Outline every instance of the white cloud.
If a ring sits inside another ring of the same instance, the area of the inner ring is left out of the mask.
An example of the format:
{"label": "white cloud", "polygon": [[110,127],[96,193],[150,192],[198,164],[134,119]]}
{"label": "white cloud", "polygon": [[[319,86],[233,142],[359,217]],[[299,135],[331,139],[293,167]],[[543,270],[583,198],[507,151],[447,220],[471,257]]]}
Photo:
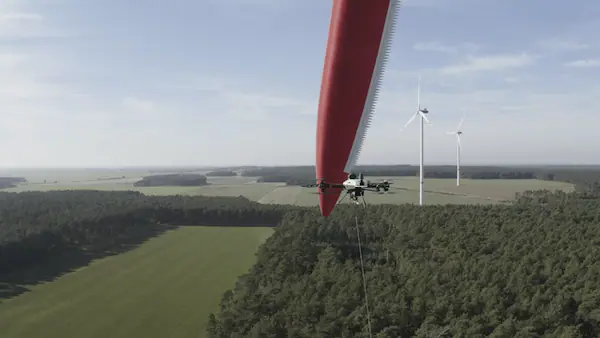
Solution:
{"label": "white cloud", "polygon": [[413,49],[420,51],[438,52],[447,53],[455,53],[457,52],[457,48],[453,46],[445,45],[437,41],[432,41],[430,42],[420,42],[413,45]]}
{"label": "white cloud", "polygon": [[37,13],[15,12],[10,12],[12,13],[8,13],[0,14],[0,22],[6,22],[25,21],[40,21],[43,19],[42,15],[41,15]]}
{"label": "white cloud", "polygon": [[17,39],[49,37],[59,37],[66,36],[67,34],[48,22],[43,14],[29,8],[34,7],[32,1],[19,1],[3,0],[0,4],[0,39],[8,39],[10,40]]}
{"label": "white cloud", "polygon": [[581,60],[577,60],[565,63],[566,68],[567,67],[576,68],[585,68],[596,67],[600,67],[600,59],[583,59]]}
{"label": "white cloud", "polygon": [[28,13],[11,12],[0,15],[0,38],[24,38],[34,36],[42,36],[48,34],[44,30],[42,26],[43,23],[42,16],[36,13]]}
{"label": "white cloud", "polygon": [[25,54],[22,54],[6,52],[7,53],[0,53],[0,67],[4,70],[10,69],[16,67],[23,65],[26,61],[27,57]]}
{"label": "white cloud", "polygon": [[137,97],[130,96],[122,99],[122,105],[125,109],[130,110],[137,112],[144,113],[150,113],[156,111],[157,106],[154,102],[137,98]]}
{"label": "white cloud", "polygon": [[226,109],[227,113],[233,115],[241,117],[245,119],[264,119],[270,116],[270,114],[286,115],[293,116],[294,114],[311,115],[316,115],[316,105],[311,104],[298,98],[290,97],[264,92],[225,91],[222,91],[221,96],[226,105]]}
{"label": "white cloud", "polygon": [[6,0],[0,4],[0,41],[7,40],[8,44],[0,44],[0,108],[0,119],[0,132],[2,144],[17,145],[18,154],[11,154],[11,161],[17,162],[31,154],[39,155],[42,162],[46,157],[51,160],[52,152],[44,150],[50,139],[60,139],[64,136],[76,132],[67,116],[81,117],[87,114],[75,108],[86,96],[80,91],[70,87],[57,79],[65,77],[60,73],[67,68],[60,55],[46,45],[27,44],[23,45],[10,43],[24,38],[49,36],[55,31],[44,19],[43,15],[24,7],[27,2]]}
{"label": "white cloud", "polygon": [[536,57],[526,53],[522,53],[518,54],[493,55],[483,56],[468,56],[466,62],[456,65],[445,67],[440,71],[444,74],[461,74],[466,72],[489,71],[499,71],[514,68],[526,67],[535,63]]}
{"label": "white cloud", "polygon": [[[444,133],[455,128],[463,113],[467,114],[463,130],[463,158],[465,164],[540,163],[557,162],[595,162],[596,148],[580,152],[574,151],[582,144],[598,144],[596,128],[597,123],[581,123],[581,121],[597,121],[596,113],[600,108],[600,104],[596,99],[600,93],[600,87],[590,87],[580,91],[574,88],[558,92],[546,92],[534,87],[524,88],[485,90],[472,87],[465,87],[451,92],[429,90],[424,93],[422,102],[430,111],[430,119],[433,125],[426,129],[426,163],[452,163],[455,152],[455,144]],[[418,126],[412,125],[403,132],[399,131],[414,110],[417,95],[409,85],[404,91],[384,91],[365,144],[360,163],[380,163],[381,159],[389,158],[389,163],[418,163]],[[577,118],[565,112],[577,112]],[[396,145],[390,151],[391,144]]]}
{"label": "white cloud", "polygon": [[536,44],[542,48],[560,52],[569,51],[573,51],[586,50],[591,48],[590,44],[580,42],[572,39],[556,38],[552,38],[550,39],[546,39],[541,41]]}
{"label": "white cloud", "polygon": [[[126,165],[150,163],[174,164],[191,163],[217,164],[226,163],[313,163],[318,92],[322,60],[323,47],[320,43],[304,49],[306,54],[296,55],[288,61],[299,66],[285,74],[277,70],[283,63],[272,63],[272,53],[262,49],[288,32],[263,32],[252,45],[258,53],[245,55],[253,66],[233,70],[226,58],[199,52],[188,65],[179,52],[146,59],[147,51],[138,49],[141,36],[123,29],[119,41],[133,41],[125,50],[120,42],[111,51],[115,57],[105,62],[95,64],[94,55],[74,44],[100,45],[121,27],[101,32],[99,25],[93,39],[75,39],[61,42],[35,40],[12,44],[17,39],[45,36],[65,27],[42,6],[26,8],[33,0],[3,0],[0,4],[0,142],[19,150],[8,153],[2,165]],[[399,132],[416,105],[416,74],[423,74],[422,104],[430,109],[433,126],[426,131],[427,163],[454,162],[454,141],[444,133],[455,128],[463,112],[467,113],[463,142],[465,163],[540,162],[586,160],[594,162],[600,140],[596,132],[599,89],[588,85],[588,72],[568,72],[555,53],[594,49],[593,36],[580,36],[582,40],[562,38],[527,44],[532,48],[525,53],[485,55],[479,45],[468,43],[451,43],[456,34],[466,41],[485,41],[486,33],[466,21],[459,27],[448,27],[441,33],[437,27],[411,35],[398,70],[387,71],[372,127],[369,131],[360,163],[418,163],[418,127]],[[238,15],[276,14],[269,8],[284,9],[302,17],[294,24],[301,28],[314,16],[328,16],[330,3],[314,0],[309,3],[271,0],[210,1],[225,12],[237,5]],[[483,7],[484,0],[407,0],[412,13],[405,23],[423,22],[426,14],[436,26],[447,21],[437,19],[455,10],[477,12],[481,8],[455,6],[457,3]],[[507,32],[498,32],[498,40],[485,42],[491,52],[510,48],[502,43],[523,45],[524,34],[515,38]],[[230,74],[235,71],[240,78],[172,79],[179,75],[172,74]],[[122,54],[145,61],[127,67],[125,72],[111,64]],[[427,62],[422,70],[417,67],[430,60],[414,50],[440,53],[449,67]],[[84,59],[97,72],[111,72],[110,76],[77,72],[70,67]],[[155,21],[150,10],[135,18],[137,26]],[[136,78],[136,74],[147,74],[155,70],[160,85]],[[212,39],[212,50],[227,50],[228,43]],[[152,45],[160,45],[173,36],[152,36]],[[79,16],[85,13],[87,6],[67,12]],[[534,35],[541,21],[537,17],[531,22]],[[591,145],[577,154],[579,143]],[[90,95],[85,97],[73,89],[86,90]],[[164,68],[154,66],[153,59],[159,59]],[[294,12],[291,6],[303,6],[303,10]],[[536,64],[538,54],[544,56],[543,62]],[[578,35],[561,26],[561,32]],[[326,37],[324,25],[318,36]],[[569,61],[582,57],[574,53]],[[437,7],[432,11],[417,7]],[[539,41],[539,36],[530,36],[532,41]],[[268,15],[259,20],[273,20]],[[109,77],[116,82],[107,85]]]}
{"label": "white cloud", "polygon": [[437,1],[433,0],[405,0],[401,2],[401,7],[431,7],[435,5]]}
{"label": "white cloud", "polygon": [[209,106],[208,110],[242,118],[246,120],[263,120],[274,114],[282,116],[307,115],[316,115],[317,109],[317,97],[310,99],[289,94],[263,86],[257,81],[219,77],[204,76],[203,77],[176,79],[175,84],[161,85],[161,88],[174,89],[181,91],[189,91],[196,92],[203,96],[203,103],[205,107]]}
{"label": "white cloud", "polygon": [[480,49],[481,45],[469,42],[467,42],[455,45],[449,45],[442,43],[438,41],[430,41],[428,42],[418,42],[413,45],[413,49],[417,51],[431,52],[435,52],[451,54],[460,52],[464,52],[473,53]]}
{"label": "white cloud", "polygon": [[0,103],[4,103],[4,105],[22,100],[44,99],[53,98],[76,98],[84,95],[78,92],[58,83],[54,83],[45,79],[45,78],[53,73],[52,68],[57,67],[49,52],[45,55],[31,54],[8,52],[3,53],[0,49]]}
{"label": "white cloud", "polygon": [[492,3],[496,0],[455,0],[451,1],[443,0],[400,0],[401,3],[401,7],[415,8],[419,8],[423,9],[428,8],[442,9],[446,11],[451,10],[460,10],[464,11],[465,7],[481,6],[485,6],[487,4]]}

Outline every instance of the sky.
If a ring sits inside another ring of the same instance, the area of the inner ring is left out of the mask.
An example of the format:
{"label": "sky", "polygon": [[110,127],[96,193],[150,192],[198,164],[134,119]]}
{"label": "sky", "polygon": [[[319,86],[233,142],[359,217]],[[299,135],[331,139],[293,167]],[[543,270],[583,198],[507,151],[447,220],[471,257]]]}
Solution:
{"label": "sky", "polygon": [[[0,167],[83,167],[163,165],[314,165],[317,105],[332,1],[321,0],[157,0],[135,1],[111,0],[4,0],[0,2],[0,162]],[[373,121],[358,164],[417,164],[419,159],[418,123],[401,130],[415,110],[417,78],[421,75],[421,103],[429,109],[432,125],[425,128],[425,164],[454,164],[456,140],[445,132],[454,130],[463,115],[462,164],[600,164],[600,2],[592,0],[549,1],[535,0],[405,0],[399,10],[397,26]]]}

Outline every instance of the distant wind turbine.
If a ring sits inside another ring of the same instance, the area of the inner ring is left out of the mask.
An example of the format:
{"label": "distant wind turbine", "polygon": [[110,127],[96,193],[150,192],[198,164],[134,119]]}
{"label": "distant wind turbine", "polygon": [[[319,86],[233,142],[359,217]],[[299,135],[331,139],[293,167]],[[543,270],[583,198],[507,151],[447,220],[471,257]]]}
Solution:
{"label": "distant wind turbine", "polygon": [[457,127],[456,131],[451,132],[447,132],[448,135],[455,135],[456,137],[456,183],[457,187],[460,186],[460,166],[461,146],[461,142],[460,135],[462,135],[461,127],[462,127],[464,120],[464,114]]}
{"label": "distant wind turbine", "polygon": [[421,117],[420,118],[420,176],[419,199],[419,205],[423,205],[424,187],[424,171],[423,167],[424,161],[424,122],[430,125],[430,122],[426,116],[430,112],[425,108],[421,109],[420,102],[420,75],[419,77],[417,89],[417,110],[408,121],[403,128],[404,129],[414,121],[417,116]]}

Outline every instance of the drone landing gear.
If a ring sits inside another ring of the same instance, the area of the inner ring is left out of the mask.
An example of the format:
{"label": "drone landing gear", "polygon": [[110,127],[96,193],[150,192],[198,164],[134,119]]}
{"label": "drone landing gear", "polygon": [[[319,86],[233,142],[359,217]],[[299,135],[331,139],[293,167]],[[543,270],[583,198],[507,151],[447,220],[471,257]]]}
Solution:
{"label": "drone landing gear", "polygon": [[359,197],[362,197],[362,203],[365,207],[367,206],[366,201],[364,197],[364,191],[360,190],[356,190],[349,193],[350,200],[354,202],[356,205],[360,205],[361,204],[359,201]]}

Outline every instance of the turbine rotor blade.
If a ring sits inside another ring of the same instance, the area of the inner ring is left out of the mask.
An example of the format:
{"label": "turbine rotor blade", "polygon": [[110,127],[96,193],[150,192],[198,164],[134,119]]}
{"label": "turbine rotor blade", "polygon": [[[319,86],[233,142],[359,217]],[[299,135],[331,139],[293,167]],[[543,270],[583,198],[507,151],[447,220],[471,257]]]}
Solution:
{"label": "turbine rotor blade", "polygon": [[465,115],[463,115],[458,125],[457,130],[460,130],[464,122]]}
{"label": "turbine rotor blade", "polygon": [[456,134],[457,141],[459,149],[460,148],[462,148],[462,146],[460,136],[459,134]]}
{"label": "turbine rotor blade", "polygon": [[427,117],[420,111],[419,110],[419,115],[425,120],[427,124],[431,124],[431,123]]}
{"label": "turbine rotor blade", "polygon": [[412,116],[404,126],[402,129],[404,129],[414,121],[414,120],[417,116],[416,112],[415,114],[412,115]]}
{"label": "turbine rotor blade", "polygon": [[447,135],[454,135],[458,133],[455,132],[446,132]]}
{"label": "turbine rotor blade", "polygon": [[417,111],[420,111],[420,85],[421,77],[419,73],[418,78],[417,95]]}

